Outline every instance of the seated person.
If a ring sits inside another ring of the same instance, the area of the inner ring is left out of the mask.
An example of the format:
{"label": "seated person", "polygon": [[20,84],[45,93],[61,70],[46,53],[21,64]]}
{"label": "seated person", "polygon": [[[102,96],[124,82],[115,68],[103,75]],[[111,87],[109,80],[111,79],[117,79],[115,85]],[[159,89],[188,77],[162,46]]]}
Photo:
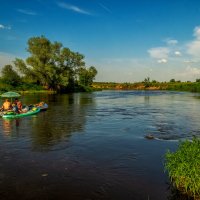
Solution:
{"label": "seated person", "polygon": [[13,111],[18,112],[16,113],[21,113],[22,111],[22,105],[21,101],[18,100],[18,98],[16,98],[13,104]]}
{"label": "seated person", "polygon": [[22,112],[25,113],[29,111],[29,106],[25,106],[25,104],[22,109]]}
{"label": "seated person", "polygon": [[45,103],[42,101],[37,104],[35,104],[35,106],[40,107],[42,107]]}
{"label": "seated person", "polygon": [[7,111],[12,109],[12,106],[10,101],[8,100],[10,99],[6,99],[3,104],[1,110],[3,111]]}
{"label": "seated person", "polygon": [[19,113],[17,105],[13,104],[13,111],[17,113]]}

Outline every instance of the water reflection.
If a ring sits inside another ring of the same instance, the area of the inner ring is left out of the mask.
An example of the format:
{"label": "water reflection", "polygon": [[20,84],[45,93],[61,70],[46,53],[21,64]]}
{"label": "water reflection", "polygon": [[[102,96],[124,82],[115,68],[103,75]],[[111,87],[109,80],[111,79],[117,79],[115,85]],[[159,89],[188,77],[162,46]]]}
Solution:
{"label": "water reflection", "polygon": [[90,110],[94,108],[95,104],[94,98],[92,98],[92,94],[88,95],[81,94],[77,94],[63,95],[59,95],[53,96],[52,101],[49,106],[49,110],[47,112],[41,113],[36,121],[33,125],[32,130],[32,135],[33,149],[38,151],[42,150],[42,151],[46,150],[47,152],[53,146],[64,140],[65,142],[71,137],[73,133],[83,132],[84,130],[88,115]]}
{"label": "water reflection", "polygon": [[2,127],[3,135],[6,136],[12,136],[10,137],[18,135],[16,134],[17,132],[17,128],[19,127],[20,123],[20,119],[13,119],[15,120],[11,119],[2,119]]}
{"label": "water reflection", "polygon": [[146,96],[145,94],[144,99],[145,103],[148,104],[149,104],[150,100],[150,96]]}
{"label": "water reflection", "polygon": [[6,120],[6,119],[2,121],[3,123],[3,127],[2,125],[3,129],[4,135],[8,136],[11,132],[11,121],[10,120]]}

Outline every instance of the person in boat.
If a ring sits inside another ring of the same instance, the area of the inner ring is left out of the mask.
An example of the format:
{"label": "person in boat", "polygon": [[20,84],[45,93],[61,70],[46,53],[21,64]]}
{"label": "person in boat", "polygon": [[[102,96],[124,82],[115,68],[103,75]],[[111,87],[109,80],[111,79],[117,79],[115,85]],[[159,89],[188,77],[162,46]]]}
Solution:
{"label": "person in boat", "polygon": [[5,111],[12,110],[12,105],[10,101],[8,100],[10,99],[5,99],[5,100],[1,108],[1,111]]}
{"label": "person in boat", "polygon": [[22,110],[22,105],[21,101],[18,100],[18,98],[15,98],[13,105],[13,111],[17,112],[18,113],[24,112]]}
{"label": "person in boat", "polygon": [[37,104],[35,104],[35,106],[40,107],[44,106],[45,103],[42,101]]}

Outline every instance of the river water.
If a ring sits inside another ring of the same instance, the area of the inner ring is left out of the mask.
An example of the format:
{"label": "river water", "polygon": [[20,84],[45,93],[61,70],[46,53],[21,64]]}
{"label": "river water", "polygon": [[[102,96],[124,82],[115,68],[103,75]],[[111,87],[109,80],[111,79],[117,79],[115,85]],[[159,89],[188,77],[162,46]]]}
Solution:
{"label": "river water", "polygon": [[[163,165],[165,153],[168,149],[172,151],[176,150],[180,140],[190,139],[194,136],[200,136],[200,125],[199,121],[200,105],[200,95],[191,93],[162,91],[102,91],[91,93],[80,93],[61,95],[45,95],[39,94],[23,96],[21,100],[27,105],[42,100],[47,102],[49,106],[48,110],[29,117],[11,120],[0,119],[0,199],[41,199],[98,200],[104,199],[123,200],[176,200],[180,199],[170,190],[168,177]],[[150,134],[155,138],[150,140],[144,137]]]}

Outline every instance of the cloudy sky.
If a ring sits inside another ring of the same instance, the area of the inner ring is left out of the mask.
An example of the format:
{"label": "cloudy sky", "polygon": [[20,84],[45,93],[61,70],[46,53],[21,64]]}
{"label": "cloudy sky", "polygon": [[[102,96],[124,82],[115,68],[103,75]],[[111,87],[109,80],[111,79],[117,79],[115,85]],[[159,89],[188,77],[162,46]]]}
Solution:
{"label": "cloudy sky", "polygon": [[86,63],[89,66],[93,65],[98,69],[97,81],[133,82],[140,81],[149,76],[151,80],[168,81],[173,78],[177,80],[186,81],[193,81],[200,77],[200,0],[95,0],[0,0],[0,67],[12,62],[16,57],[25,59],[28,55],[26,50],[27,46],[27,41],[30,37],[43,35],[53,42],[58,41],[67,47],[74,51],[84,54]]}

